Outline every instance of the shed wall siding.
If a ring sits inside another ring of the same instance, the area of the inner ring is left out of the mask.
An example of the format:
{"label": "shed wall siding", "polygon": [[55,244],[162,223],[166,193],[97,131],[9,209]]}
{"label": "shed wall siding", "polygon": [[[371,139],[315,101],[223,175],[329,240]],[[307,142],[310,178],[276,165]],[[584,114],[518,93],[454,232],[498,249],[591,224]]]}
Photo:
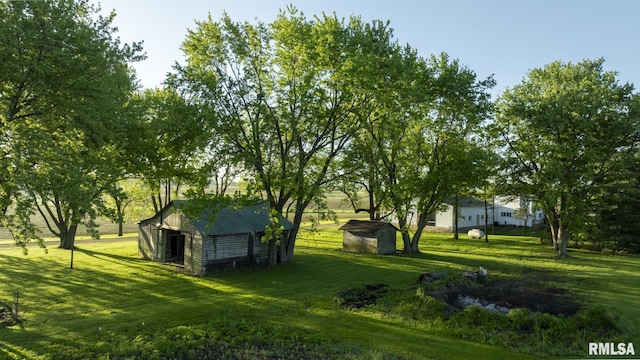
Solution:
{"label": "shed wall siding", "polygon": [[155,231],[153,231],[157,233],[156,238],[156,242],[157,246],[156,249],[155,260],[161,262],[165,262],[166,260],[166,231],[159,230]]}
{"label": "shed wall siding", "polygon": [[262,233],[258,233],[254,238],[254,259],[267,259],[268,257],[268,247],[267,245],[262,243],[261,241],[262,237]]}
{"label": "shed wall siding", "polygon": [[388,226],[383,228],[378,232],[377,237],[378,238],[377,251],[376,253],[380,255],[392,254],[396,252],[396,230]]}
{"label": "shed wall siding", "polygon": [[377,239],[373,235],[367,234],[355,234],[348,231],[344,231],[343,238],[343,250],[347,252],[360,253],[377,254]]}
{"label": "shed wall siding", "polygon": [[161,217],[157,216],[139,224],[138,245],[138,253],[139,257],[152,260],[153,261],[163,261],[164,257],[162,239],[160,232],[155,226]]}
{"label": "shed wall siding", "polygon": [[184,216],[181,212],[177,211],[166,211],[162,220],[162,227],[168,229],[181,232],[187,234],[194,234],[198,233],[194,227],[190,223],[186,216]]}
{"label": "shed wall siding", "polygon": [[247,235],[243,234],[224,236],[210,237],[206,237],[203,246],[202,253],[204,265],[214,263],[226,259],[233,258],[246,257],[248,253],[247,245],[248,243]]}
{"label": "shed wall siding", "polygon": [[355,253],[364,253],[381,255],[392,254],[396,252],[396,230],[390,226],[386,226],[377,231],[375,234],[355,233],[348,231],[344,231],[343,236],[343,251]]}
{"label": "shed wall siding", "polygon": [[184,263],[184,267],[185,271],[195,275],[202,275],[202,237],[198,235],[185,235]]}
{"label": "shed wall siding", "polygon": [[138,243],[138,256],[144,259],[153,260],[152,253],[155,247],[155,243],[152,238],[151,232],[151,228],[150,224],[139,224]]}
{"label": "shed wall siding", "polygon": [[[259,232],[204,237],[181,211],[170,205],[152,218],[144,220],[139,224],[138,245],[139,257],[159,262],[165,262],[168,256],[166,252],[170,245],[169,236],[175,237],[176,232],[184,236],[184,249],[180,249],[179,253],[184,254],[183,264],[185,272],[197,275],[204,275],[208,266],[223,263],[249,260],[249,249],[251,249],[252,260],[259,262],[268,258],[268,246],[261,243],[263,233]],[[249,236],[253,237],[253,242],[249,245]],[[248,221],[256,221],[250,216]],[[178,261],[180,264],[182,259],[178,255]],[[182,245],[182,239],[177,243]],[[173,254],[174,248],[169,254]]]}

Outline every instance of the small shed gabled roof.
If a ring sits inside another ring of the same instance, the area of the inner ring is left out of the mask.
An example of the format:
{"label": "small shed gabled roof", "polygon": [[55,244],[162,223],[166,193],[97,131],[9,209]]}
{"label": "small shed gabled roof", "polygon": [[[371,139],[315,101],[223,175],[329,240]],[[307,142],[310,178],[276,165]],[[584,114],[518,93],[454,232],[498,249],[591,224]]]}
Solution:
{"label": "small shed gabled roof", "polygon": [[[254,232],[264,232],[270,221],[268,204],[264,202],[260,202],[244,206],[238,206],[237,204],[225,205],[210,203],[198,203],[187,200],[174,200],[159,212],[159,214],[169,211],[181,211],[195,230],[203,236],[215,236],[237,234],[242,234]],[[292,225],[290,221],[280,215],[280,222],[283,226],[284,230],[292,230]]]}
{"label": "small shed gabled roof", "polygon": [[[194,226],[202,235],[219,235],[257,232],[261,232],[265,230],[269,224],[269,207],[264,201],[256,204],[240,207],[234,205],[230,205],[214,210],[216,208],[207,207],[198,218],[188,218]],[[285,230],[291,230],[292,224],[287,219],[280,215],[280,222],[283,226]]]}
{"label": "small shed gabled roof", "polygon": [[397,231],[399,230],[392,224],[387,222],[381,221],[375,221],[353,220],[349,220],[346,224],[338,229],[341,230],[348,231],[354,233],[359,233],[374,234],[383,228],[387,226],[391,227]]}

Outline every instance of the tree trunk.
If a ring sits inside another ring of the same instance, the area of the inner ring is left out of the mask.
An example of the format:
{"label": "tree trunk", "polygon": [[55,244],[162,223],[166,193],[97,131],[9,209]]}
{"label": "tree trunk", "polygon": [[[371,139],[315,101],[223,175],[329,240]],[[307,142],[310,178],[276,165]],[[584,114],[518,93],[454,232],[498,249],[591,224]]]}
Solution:
{"label": "tree trunk", "polygon": [[563,258],[568,256],[567,249],[567,238],[566,217],[564,216],[566,212],[566,201],[565,197],[561,195],[559,203],[559,208],[555,215],[558,220],[557,235],[556,233],[557,238],[555,242],[556,246],[555,247],[558,252],[558,256]]}
{"label": "tree trunk", "polygon": [[566,226],[563,222],[561,216],[556,209],[553,214],[547,215],[547,220],[548,218],[552,238],[553,244],[553,249],[558,252],[559,257],[568,257],[567,246],[567,231]]}
{"label": "tree trunk", "polygon": [[60,232],[60,248],[63,249],[69,250],[74,248],[75,235],[76,235],[78,225],[72,225],[67,228],[63,225],[65,228],[64,230]]}
{"label": "tree trunk", "polygon": [[372,191],[369,191],[369,216],[369,220],[374,221],[372,220],[377,220],[376,215],[377,210],[375,206],[375,199],[374,195]]}
{"label": "tree trunk", "polygon": [[408,229],[404,227],[401,227],[401,233],[403,241],[403,252],[408,253],[412,253],[412,244],[410,235]]}
{"label": "tree trunk", "polygon": [[268,242],[268,264],[269,266],[273,266],[277,264],[278,251],[277,240],[278,239],[270,239]]}
{"label": "tree trunk", "polygon": [[[297,200],[294,214],[294,218],[292,222],[292,228],[290,231],[283,233],[282,238],[280,242],[279,249],[270,241],[269,244],[269,265],[276,265],[277,261],[277,255],[274,259],[274,254],[279,254],[280,262],[285,263],[292,263],[294,260],[294,255],[295,241],[302,221],[304,209],[308,206],[309,202],[304,202],[300,200]],[[278,204],[270,204],[270,206],[276,209],[280,214],[285,215],[281,206],[279,208]]]}
{"label": "tree trunk", "polygon": [[122,237],[123,235],[123,219],[120,215],[119,217],[118,222],[118,232],[117,236]]}
{"label": "tree trunk", "polygon": [[454,231],[453,239],[457,240],[458,239],[459,239],[458,233],[459,217],[459,201],[457,193],[455,196],[453,208],[454,218],[454,224],[453,233]]}
{"label": "tree trunk", "polygon": [[422,231],[424,230],[424,226],[418,224],[418,228],[416,230],[415,234],[413,234],[413,238],[411,241],[411,252],[414,253],[419,253],[420,251],[417,246],[420,244],[420,238],[422,235]]}
{"label": "tree trunk", "polygon": [[159,205],[156,199],[155,195],[151,195],[151,198],[154,210],[154,214],[158,214],[160,210]]}
{"label": "tree trunk", "polygon": [[557,250],[556,246],[559,221],[554,209],[552,213],[549,213],[545,214],[547,218],[547,221],[549,225],[549,229],[551,234],[551,238],[554,250]]}
{"label": "tree trunk", "polygon": [[116,198],[115,203],[116,201],[116,213],[118,225],[118,232],[117,236],[121,237],[122,235],[123,237],[123,224],[124,218],[123,203],[122,199]]}
{"label": "tree trunk", "polygon": [[167,181],[165,184],[165,200],[163,206],[163,207],[167,205],[171,200],[171,182],[172,181],[168,180]]}
{"label": "tree trunk", "polygon": [[293,262],[292,255],[291,253],[291,257],[289,257],[288,252],[288,248],[287,244],[290,242],[290,238],[286,238],[286,240],[281,241],[281,243],[279,249],[279,254],[280,262],[283,263],[289,263]]}
{"label": "tree trunk", "polygon": [[296,238],[302,221],[304,209],[306,208],[308,204],[301,201],[299,201],[296,205],[292,227],[286,237],[284,237],[281,245],[281,262],[286,263],[290,263],[294,262],[294,250]]}
{"label": "tree trunk", "polygon": [[413,236],[413,238],[411,242],[410,252],[415,253],[419,253],[419,241],[421,237],[421,235],[423,231],[426,226],[429,215],[424,215],[420,217],[416,231]]}
{"label": "tree trunk", "polygon": [[564,258],[568,257],[567,246],[567,230],[565,225],[561,221],[558,228],[558,237],[557,246],[558,256],[562,258]]}
{"label": "tree trunk", "polygon": [[555,217],[549,216],[548,217],[549,225],[550,229],[552,242],[553,246],[553,249],[557,251],[558,249],[558,227],[559,225],[555,219]]}
{"label": "tree trunk", "polygon": [[409,233],[409,231],[407,225],[406,217],[404,217],[398,216],[398,225],[400,229],[402,237],[403,243],[403,252],[408,253],[412,252],[411,251],[411,239]]}
{"label": "tree trunk", "polygon": [[485,242],[488,242],[488,206],[486,198],[484,201],[485,215]]}

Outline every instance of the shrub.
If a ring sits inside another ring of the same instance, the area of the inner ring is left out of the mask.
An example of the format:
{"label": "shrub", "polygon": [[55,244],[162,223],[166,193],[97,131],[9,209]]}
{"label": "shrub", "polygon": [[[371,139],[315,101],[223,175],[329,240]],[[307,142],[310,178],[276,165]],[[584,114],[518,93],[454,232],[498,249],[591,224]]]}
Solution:
{"label": "shrub", "polygon": [[518,331],[526,331],[524,332],[532,331],[535,325],[535,321],[532,315],[531,311],[525,308],[517,308],[510,311],[507,316],[511,322],[511,329]]}
{"label": "shrub", "polygon": [[582,334],[587,334],[592,338],[604,338],[620,331],[619,323],[617,319],[610,315],[604,307],[600,305],[586,310],[581,311],[575,316],[573,320]]}
{"label": "shrub", "polygon": [[[192,359],[218,358],[241,359],[290,359],[305,358],[322,359],[351,358],[356,359],[363,355],[363,349],[350,345],[342,344],[324,336],[288,327],[243,321],[234,323],[221,322],[190,326],[179,326],[158,331],[152,334],[141,334],[131,338],[124,336],[113,337],[108,341],[100,341],[76,352],[66,348],[56,358],[67,359],[93,358],[100,359],[177,359],[181,358]],[[376,352],[384,359],[394,359],[388,353]]]}
{"label": "shrub", "polygon": [[443,318],[445,314],[446,304],[442,301],[436,299],[430,296],[425,296],[421,298],[420,305],[421,312],[424,318],[431,319]]}

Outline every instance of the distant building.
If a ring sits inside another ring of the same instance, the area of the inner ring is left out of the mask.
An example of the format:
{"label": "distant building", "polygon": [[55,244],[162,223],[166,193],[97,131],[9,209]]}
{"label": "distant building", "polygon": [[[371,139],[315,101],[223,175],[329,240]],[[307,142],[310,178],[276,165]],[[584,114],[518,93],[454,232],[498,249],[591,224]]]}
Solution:
{"label": "distant building", "polygon": [[[545,218],[544,213],[536,208],[533,202],[528,200],[524,197],[514,197],[498,196],[492,201],[487,202],[487,209],[485,213],[485,202],[470,196],[458,197],[458,229],[462,231],[468,229],[481,227],[485,225],[485,216],[488,216],[486,222],[490,225],[516,226],[521,227],[525,226],[530,227],[545,223]],[[448,231],[452,231],[455,227],[454,200],[452,197],[444,201],[440,210],[433,214],[427,224],[429,226]],[[408,219],[409,223],[415,225],[418,217],[416,213],[410,213]]]}
{"label": "distant building", "polygon": [[[485,202],[469,196],[467,197],[458,197],[458,211],[459,215],[458,222],[458,229],[461,229],[484,226],[485,222]],[[454,207],[455,200],[452,198],[445,200],[441,211],[436,212],[432,218],[433,220],[427,225],[449,230],[453,230],[455,226]]]}
{"label": "distant building", "polygon": [[[187,214],[191,211],[186,211],[188,202],[176,200],[171,202],[154,216],[139,223],[139,257],[159,262],[168,262],[183,266],[186,272],[196,275],[204,275],[208,269],[223,264],[250,263],[266,261],[268,254],[267,245],[262,243],[261,239],[269,222],[268,207],[265,202],[237,208],[232,205],[226,206],[213,205],[206,206],[195,215]],[[291,230],[292,224],[282,216],[280,220],[285,232]]]}
{"label": "distant building", "polygon": [[508,225],[522,227],[526,226],[529,227],[546,223],[545,222],[545,217],[543,212],[535,207],[534,202],[524,197],[516,197],[496,196],[494,203],[494,220],[496,225]]}
{"label": "distant building", "polygon": [[379,221],[371,221],[351,220],[344,225],[339,229],[344,231],[343,236],[343,250],[347,252],[375,254],[379,255],[392,254],[396,253],[396,233],[398,230],[395,226],[387,222]]}

